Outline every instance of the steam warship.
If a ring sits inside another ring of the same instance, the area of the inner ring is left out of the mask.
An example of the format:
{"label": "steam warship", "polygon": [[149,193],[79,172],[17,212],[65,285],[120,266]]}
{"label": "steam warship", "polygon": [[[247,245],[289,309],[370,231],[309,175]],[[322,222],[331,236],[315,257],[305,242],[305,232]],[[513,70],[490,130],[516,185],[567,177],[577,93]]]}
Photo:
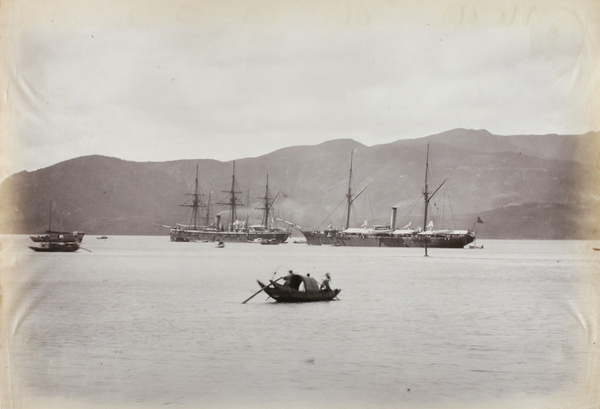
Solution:
{"label": "steam warship", "polygon": [[351,208],[353,201],[363,192],[364,188],[356,195],[352,194],[351,186],[352,170],[352,155],[351,158],[347,198],[346,224],[344,230],[337,230],[330,227],[322,231],[301,230],[309,245],[322,245],[368,247],[409,247],[442,248],[462,248],[475,240],[475,232],[471,230],[456,230],[452,229],[434,230],[432,221],[427,224],[429,203],[445,182],[441,183],[435,191],[430,192],[428,184],[429,162],[429,143],[427,149],[425,176],[425,182],[423,191],[424,205],[423,229],[411,229],[409,224],[400,229],[396,228],[397,207],[392,207],[391,212],[390,223],[384,226],[367,227],[366,223],[357,228],[349,227]]}
{"label": "steam warship", "polygon": [[[178,224],[170,228],[170,240],[177,242],[204,241],[215,242],[227,242],[258,243],[267,241],[271,243],[283,243],[291,236],[291,230],[276,227],[270,218],[273,205],[278,195],[273,198],[270,197],[268,175],[262,205],[259,209],[263,210],[263,216],[260,224],[249,224],[248,211],[245,220],[239,220],[237,211],[238,207],[243,206],[240,202],[243,193],[238,190],[235,172],[235,162],[233,162],[232,182],[230,190],[226,191],[229,195],[229,199],[225,202],[217,203],[229,207],[227,220],[223,223],[221,213],[216,214],[211,222],[210,214],[211,208],[211,197],[205,202],[200,200],[202,195],[199,191],[198,178],[198,167],[196,171],[195,188],[190,204],[180,205],[192,208],[191,223],[186,225]],[[206,207],[204,225],[199,225],[200,207]]]}

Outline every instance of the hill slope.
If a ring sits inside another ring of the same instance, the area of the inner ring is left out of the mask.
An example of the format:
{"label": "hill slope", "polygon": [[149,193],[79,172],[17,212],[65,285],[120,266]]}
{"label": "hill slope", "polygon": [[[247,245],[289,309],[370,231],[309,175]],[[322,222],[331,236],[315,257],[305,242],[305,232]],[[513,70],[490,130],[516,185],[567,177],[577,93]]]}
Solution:
{"label": "hill slope", "polygon": [[[564,239],[597,237],[594,209],[598,208],[599,193],[582,184],[582,180],[593,172],[595,151],[584,147],[595,146],[598,133],[575,136],[497,136],[481,131],[459,129],[428,137],[368,147],[352,140],[336,140],[313,146],[297,146],[282,149],[260,157],[235,160],[236,178],[253,217],[259,218],[257,207],[264,192],[267,174],[271,191],[278,192],[279,216],[305,228],[321,228],[330,223],[339,227],[343,226],[350,160],[353,151],[353,193],[367,187],[354,203],[352,226],[367,220],[373,224],[387,224],[392,206],[398,207],[398,224],[412,223],[413,227],[422,225],[422,205],[418,203],[423,187],[427,146],[430,142],[430,191],[447,180],[432,202],[432,212],[436,227],[472,228],[478,214],[484,219],[485,225],[477,225],[480,237],[503,238],[541,238]],[[185,209],[179,206],[190,198],[184,194],[193,192],[196,164],[199,171],[200,186],[218,211],[226,211],[218,203],[228,199],[225,191],[230,189],[233,163],[210,160],[186,160],[163,162],[133,162],[95,155],[73,159],[33,172],[20,172],[5,180],[0,187],[0,228],[3,233],[36,233],[47,229],[49,202],[54,202],[53,228],[83,230],[91,234],[168,234],[161,225],[190,222]]]}

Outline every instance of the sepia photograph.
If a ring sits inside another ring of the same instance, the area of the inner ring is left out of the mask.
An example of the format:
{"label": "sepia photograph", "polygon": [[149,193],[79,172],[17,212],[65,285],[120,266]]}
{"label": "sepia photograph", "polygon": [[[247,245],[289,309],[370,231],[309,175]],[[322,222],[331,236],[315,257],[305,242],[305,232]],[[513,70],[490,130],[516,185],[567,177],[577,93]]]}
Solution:
{"label": "sepia photograph", "polygon": [[533,409],[592,409],[600,404],[600,1],[382,0],[5,0],[0,2],[0,405],[4,409],[155,409],[168,407],[198,409]]}

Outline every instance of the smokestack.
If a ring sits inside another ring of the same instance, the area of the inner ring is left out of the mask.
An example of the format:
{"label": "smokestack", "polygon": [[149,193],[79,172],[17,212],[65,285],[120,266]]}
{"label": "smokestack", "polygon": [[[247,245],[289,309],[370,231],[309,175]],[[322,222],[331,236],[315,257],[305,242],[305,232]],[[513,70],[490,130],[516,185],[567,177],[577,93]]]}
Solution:
{"label": "smokestack", "polygon": [[220,231],[221,227],[220,220],[221,222],[221,215],[216,215],[216,225],[217,231]]}
{"label": "smokestack", "polygon": [[396,219],[397,209],[396,207],[392,207],[391,220],[390,224],[392,232],[396,229]]}

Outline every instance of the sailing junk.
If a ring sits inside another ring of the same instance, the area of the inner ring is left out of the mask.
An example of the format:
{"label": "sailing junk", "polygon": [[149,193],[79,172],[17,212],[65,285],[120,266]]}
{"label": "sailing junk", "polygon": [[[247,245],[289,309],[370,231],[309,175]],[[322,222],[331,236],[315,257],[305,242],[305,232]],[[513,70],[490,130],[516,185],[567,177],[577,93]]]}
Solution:
{"label": "sailing junk", "polygon": [[218,204],[229,206],[229,219],[226,225],[221,224],[221,214],[216,215],[214,222],[210,225],[210,194],[206,207],[205,225],[198,225],[199,209],[203,205],[199,199],[201,195],[198,188],[198,167],[196,171],[195,187],[192,204],[182,206],[192,207],[192,218],[189,225],[183,225],[177,224],[170,229],[170,241],[190,242],[188,241],[255,242],[267,241],[271,243],[284,243],[291,234],[291,230],[278,228],[270,225],[270,213],[276,197],[272,199],[269,195],[268,174],[267,176],[266,189],[263,205],[259,209],[263,210],[262,224],[248,225],[248,221],[238,221],[237,210],[241,193],[236,186],[235,165],[234,161],[231,187],[229,191],[229,200]]}
{"label": "sailing junk", "polygon": [[393,206],[389,226],[376,226],[368,229],[365,222],[360,228],[349,228],[351,206],[354,200],[363,192],[364,188],[356,195],[352,195],[351,189],[352,167],[352,156],[351,158],[349,182],[348,186],[346,224],[345,229],[340,231],[329,227],[323,231],[301,231],[309,245],[323,245],[369,247],[414,247],[437,248],[462,248],[475,240],[475,233],[470,230],[433,230],[433,222],[427,223],[429,202],[442,186],[445,181],[432,193],[428,190],[429,145],[428,144],[425,177],[425,185],[423,193],[425,203],[424,210],[423,226],[427,226],[423,231],[410,228],[410,223],[401,229],[396,229],[396,217],[397,209]]}
{"label": "sailing junk", "polygon": [[82,242],[85,232],[77,231],[69,232],[55,231],[51,229],[52,213],[52,202],[50,202],[48,230],[43,233],[45,234],[34,236],[30,236],[30,239],[34,242],[39,243],[39,247],[28,246],[33,250],[37,252],[73,252],[79,250],[79,244]]}

